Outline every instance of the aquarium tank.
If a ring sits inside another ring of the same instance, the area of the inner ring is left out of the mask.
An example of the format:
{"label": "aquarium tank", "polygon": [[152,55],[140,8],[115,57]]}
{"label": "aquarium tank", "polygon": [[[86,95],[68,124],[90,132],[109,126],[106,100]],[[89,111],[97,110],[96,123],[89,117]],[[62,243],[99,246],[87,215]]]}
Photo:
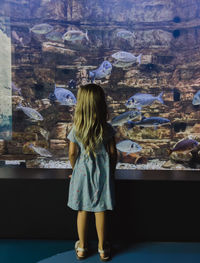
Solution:
{"label": "aquarium tank", "polygon": [[105,92],[110,117],[109,121],[116,131],[116,144],[118,155],[117,169],[199,170],[200,166],[200,0],[194,0],[86,0],[0,0],[0,167],[13,166],[31,168],[71,168],[68,156],[69,141],[66,137],[72,128],[74,111],[76,106],[77,92],[80,86],[89,83],[95,83],[101,85]]}

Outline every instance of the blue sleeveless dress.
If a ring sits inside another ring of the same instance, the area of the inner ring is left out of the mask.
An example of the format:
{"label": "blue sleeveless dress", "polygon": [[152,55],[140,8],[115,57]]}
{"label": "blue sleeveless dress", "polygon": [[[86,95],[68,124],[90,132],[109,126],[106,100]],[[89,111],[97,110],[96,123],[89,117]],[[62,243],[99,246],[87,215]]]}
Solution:
{"label": "blue sleeveless dress", "polygon": [[74,210],[82,210],[92,212],[99,212],[107,210],[113,210],[115,205],[115,193],[114,180],[111,176],[110,173],[109,156],[104,146],[108,141],[116,132],[112,126],[107,123],[108,127],[108,131],[106,136],[101,143],[96,151],[97,155],[96,158],[84,155],[85,150],[83,144],[79,141],[77,139],[75,135],[74,125],[67,137],[71,141],[75,143],[79,146],[79,153],[75,164],[70,182],[69,188],[68,201],[67,205]]}

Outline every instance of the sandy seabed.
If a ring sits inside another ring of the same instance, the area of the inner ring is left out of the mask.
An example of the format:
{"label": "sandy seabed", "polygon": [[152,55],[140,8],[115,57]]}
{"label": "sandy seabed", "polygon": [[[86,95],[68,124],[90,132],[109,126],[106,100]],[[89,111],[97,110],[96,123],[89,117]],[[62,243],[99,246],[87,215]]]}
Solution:
{"label": "sandy seabed", "polygon": [[[118,162],[116,168],[117,169],[123,169],[142,170],[192,170],[199,171],[200,169],[200,168],[196,169],[177,164],[177,168],[176,169],[172,168],[164,168],[162,167],[165,162],[166,161],[161,161],[158,159],[152,159],[154,160],[149,160],[147,164],[138,164],[136,165],[128,163],[124,163]],[[56,160],[41,158],[37,158],[37,163],[34,167],[30,167],[27,163],[26,167],[29,168],[40,168],[59,169],[70,169],[72,168],[70,163],[69,160]],[[12,161],[5,161],[5,167],[8,166],[16,166],[21,165],[19,164],[26,161],[24,160],[14,160]]]}

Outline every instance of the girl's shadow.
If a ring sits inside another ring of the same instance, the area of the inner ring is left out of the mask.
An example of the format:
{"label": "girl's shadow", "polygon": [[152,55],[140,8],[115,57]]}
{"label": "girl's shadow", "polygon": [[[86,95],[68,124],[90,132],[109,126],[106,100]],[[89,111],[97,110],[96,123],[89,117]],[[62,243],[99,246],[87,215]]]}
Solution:
{"label": "girl's shadow", "polygon": [[[118,255],[121,254],[122,254],[134,249],[138,244],[138,243],[129,243],[122,241],[118,241],[120,242],[113,243],[110,245],[111,251],[111,258],[113,258]],[[90,243],[89,241],[88,257],[92,256],[98,253],[98,242],[96,241],[91,241]]]}

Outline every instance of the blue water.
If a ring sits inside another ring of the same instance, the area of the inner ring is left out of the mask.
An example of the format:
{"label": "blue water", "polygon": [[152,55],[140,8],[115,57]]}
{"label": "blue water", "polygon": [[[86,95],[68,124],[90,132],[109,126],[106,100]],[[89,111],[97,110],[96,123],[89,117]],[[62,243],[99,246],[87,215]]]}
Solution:
{"label": "blue water", "polygon": [[[162,243],[156,242],[151,243],[129,244],[122,243],[113,244],[113,255],[112,262],[115,263],[124,262],[129,263],[148,263],[183,263],[190,262],[195,263],[200,262],[200,243],[185,243],[163,242]],[[68,262],[72,263],[77,261],[74,250],[74,245],[75,241],[49,240],[1,240],[0,241],[0,263],[64,263]],[[100,262],[98,253],[97,252],[97,242],[91,242],[90,245],[91,251],[90,256],[82,262]]]}

